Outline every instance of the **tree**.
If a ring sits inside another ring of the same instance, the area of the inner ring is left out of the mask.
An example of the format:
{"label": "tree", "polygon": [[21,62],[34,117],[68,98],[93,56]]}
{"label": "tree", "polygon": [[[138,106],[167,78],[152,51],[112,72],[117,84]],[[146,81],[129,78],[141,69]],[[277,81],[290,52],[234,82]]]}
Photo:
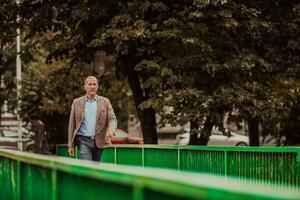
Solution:
{"label": "tree", "polygon": [[0,107],[1,109],[5,100],[8,100],[8,95],[12,93],[14,86],[14,80],[13,76],[14,66],[15,61],[14,40],[16,35],[15,16],[13,13],[16,12],[17,8],[14,1],[8,0],[1,1],[0,14]]}
{"label": "tree", "polygon": [[[73,99],[83,95],[84,94],[83,85],[83,81],[87,75],[95,73],[94,75],[99,77],[100,75],[92,71],[95,70],[85,63],[71,63],[70,59],[55,61],[47,64],[46,61],[47,53],[41,44],[37,44],[34,47],[35,40],[33,39],[25,45],[30,47],[30,51],[27,55],[32,55],[32,57],[27,57],[24,53],[24,65],[22,95],[21,114],[23,120],[28,122],[33,118],[39,118],[45,123],[47,131],[51,144],[64,143],[67,138],[67,130],[70,106]],[[100,95],[109,97],[112,102],[116,114],[118,118],[120,128],[127,128],[127,122],[124,116],[129,114],[121,108],[130,106],[130,101],[128,101],[127,91],[124,83],[116,80],[116,78],[112,77],[114,73],[107,71],[104,79],[100,77],[99,90]],[[47,41],[45,34],[43,43]],[[103,55],[104,61],[106,61],[105,55]],[[112,89],[114,94],[111,94]],[[127,110],[130,112],[131,108]]]}
{"label": "tree", "polygon": [[[289,109],[289,91],[293,90],[297,85],[285,84],[288,80],[297,78],[288,72],[292,69],[296,70],[299,66],[299,49],[295,48],[299,39],[299,26],[297,13],[299,9],[295,1],[279,1],[275,2],[261,1],[259,3],[239,1],[228,1],[226,4],[207,5],[197,10],[200,22],[205,23],[208,28],[207,34],[201,35],[214,52],[212,59],[214,63],[215,74],[216,90],[213,91],[213,98],[218,100],[211,104],[216,108],[221,108],[221,111],[229,111],[233,108],[238,110],[249,123],[250,127],[250,145],[259,145],[258,132],[258,124],[283,120],[284,114]],[[290,46],[291,43],[295,45],[292,50]],[[284,23],[292,19],[291,23]]]}
{"label": "tree", "polygon": [[[230,112],[237,109],[245,120],[249,121],[250,145],[259,145],[259,132],[258,127],[259,123],[267,124],[281,121],[289,112],[291,101],[289,100],[290,92],[297,88],[296,84],[286,84],[290,79],[299,81],[298,71],[299,67],[299,31],[298,14],[299,6],[294,2],[277,1],[277,3],[262,1],[260,3],[237,1],[203,3],[202,1],[195,1],[195,6],[188,9],[189,15],[182,15],[182,29],[185,37],[185,41],[189,41],[189,47],[182,42],[172,48],[168,45],[170,57],[165,63],[170,63],[174,66],[168,68],[171,81],[167,91],[168,97],[162,100],[174,108],[172,112],[167,114],[169,121],[191,120],[195,137],[195,144],[206,144],[212,127],[219,122],[225,112]],[[201,136],[197,139],[198,131],[203,126]],[[179,116],[174,120],[169,117]],[[283,23],[292,19],[291,23]],[[180,48],[181,52],[175,52]]]}
{"label": "tree", "polygon": [[[84,1],[38,1],[24,0],[21,5],[23,25],[30,28],[28,38],[44,32],[50,32],[55,33],[46,46],[49,52],[48,61],[67,57],[73,61],[85,61],[89,63],[94,57],[97,51],[102,50],[116,58],[116,73],[127,80],[132,92],[138,115],[142,125],[145,143],[157,143],[155,113],[160,112],[163,122],[181,123],[191,120],[194,134],[201,130],[200,138],[195,138],[196,143],[205,145],[210,135],[210,131],[213,125],[220,123],[224,113],[238,110],[242,117],[250,122],[250,145],[258,145],[258,124],[285,120],[296,102],[289,99],[296,89],[299,78],[299,24],[299,6],[296,1],[279,1],[273,2],[265,1],[255,2],[233,1],[203,1],[199,0],[171,1],[143,1],[133,0],[128,2],[116,1],[107,2],[90,0]],[[165,112],[164,106],[170,106],[173,110]]]}
{"label": "tree", "polygon": [[[140,108],[140,104],[149,100],[149,92],[147,87],[145,87],[143,81],[147,77],[143,77],[134,67],[147,58],[154,57],[156,53],[155,44],[172,37],[176,33],[159,23],[173,19],[168,13],[172,12],[172,15],[177,15],[173,8],[182,9],[178,6],[183,2],[171,2],[166,5],[161,2],[156,2],[152,3],[148,2],[142,3],[138,1],[127,2],[112,1],[104,3],[100,1],[70,2],[50,1],[46,2],[34,1],[22,1],[22,16],[27,26],[29,26],[32,34],[44,31],[54,31],[56,34],[51,41],[50,51],[49,59],[65,55],[75,59],[90,61],[93,57],[95,52],[100,49],[112,54],[116,54],[117,60],[117,71],[127,78],[130,87],[132,91],[135,102],[138,115],[142,125],[145,143],[157,143],[155,113],[153,106]],[[28,15],[28,10],[35,13],[34,17]],[[187,5],[192,1],[187,1],[183,3]],[[152,35],[158,35],[152,39]]]}

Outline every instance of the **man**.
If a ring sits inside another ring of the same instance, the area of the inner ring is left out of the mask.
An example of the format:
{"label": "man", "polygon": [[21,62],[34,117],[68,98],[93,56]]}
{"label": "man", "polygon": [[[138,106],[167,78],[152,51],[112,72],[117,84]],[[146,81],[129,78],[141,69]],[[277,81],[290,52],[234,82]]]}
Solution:
{"label": "man", "polygon": [[97,95],[98,86],[98,82],[96,77],[92,76],[88,76],[85,80],[84,86],[86,93],[86,95],[78,98],[73,101],[69,120],[68,139],[69,155],[72,156],[74,155],[74,140],[78,144],[80,157],[81,159],[99,161],[101,160],[102,148],[109,144],[111,144],[110,137],[113,136],[115,131],[117,127],[117,120],[109,99],[102,96]]}

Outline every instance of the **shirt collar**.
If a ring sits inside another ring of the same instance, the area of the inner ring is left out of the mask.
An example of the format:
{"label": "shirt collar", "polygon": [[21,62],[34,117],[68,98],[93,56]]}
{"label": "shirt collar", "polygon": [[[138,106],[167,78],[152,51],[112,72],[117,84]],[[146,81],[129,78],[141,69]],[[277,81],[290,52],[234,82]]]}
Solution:
{"label": "shirt collar", "polygon": [[87,99],[89,98],[85,97],[85,101],[96,101],[97,100],[97,96],[95,95],[96,96],[92,99]]}

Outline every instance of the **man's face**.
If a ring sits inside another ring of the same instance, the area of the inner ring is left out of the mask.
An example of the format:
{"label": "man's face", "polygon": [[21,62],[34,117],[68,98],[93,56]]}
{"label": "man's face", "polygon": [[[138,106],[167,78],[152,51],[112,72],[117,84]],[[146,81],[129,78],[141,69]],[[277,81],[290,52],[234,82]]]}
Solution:
{"label": "man's face", "polygon": [[87,94],[90,95],[95,95],[97,93],[98,87],[98,83],[96,79],[92,78],[86,80],[84,88],[85,88]]}

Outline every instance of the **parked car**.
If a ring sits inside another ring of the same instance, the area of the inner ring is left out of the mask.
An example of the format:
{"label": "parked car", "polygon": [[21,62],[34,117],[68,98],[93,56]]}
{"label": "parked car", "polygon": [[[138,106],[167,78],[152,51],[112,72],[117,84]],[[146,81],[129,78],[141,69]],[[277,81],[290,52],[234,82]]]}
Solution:
{"label": "parked car", "polygon": [[111,139],[112,144],[143,144],[143,139],[139,137],[134,137],[128,134],[128,133],[121,129],[117,129],[115,133],[115,137],[114,135]]}
{"label": "parked car", "polygon": [[[213,129],[209,138],[209,140],[207,146],[248,146],[249,144],[249,137],[244,135],[238,134],[231,131],[228,131],[228,133],[224,134],[220,131],[215,129]],[[187,145],[189,144],[190,136],[190,132],[191,131],[187,130],[182,133],[183,134],[178,134],[176,138],[177,144],[180,145]]]}
{"label": "parked car", "polygon": [[268,135],[260,136],[259,140],[260,138],[260,145],[263,146],[285,146],[286,144],[286,137],[284,136],[273,135],[267,134]]}
{"label": "parked car", "polygon": [[[0,148],[11,149],[18,149],[18,132],[16,128],[15,127],[11,127],[7,128],[1,127],[0,130]],[[22,138],[23,150],[26,151],[33,152],[34,150],[34,141],[33,139],[34,133],[24,128],[22,130]]]}

